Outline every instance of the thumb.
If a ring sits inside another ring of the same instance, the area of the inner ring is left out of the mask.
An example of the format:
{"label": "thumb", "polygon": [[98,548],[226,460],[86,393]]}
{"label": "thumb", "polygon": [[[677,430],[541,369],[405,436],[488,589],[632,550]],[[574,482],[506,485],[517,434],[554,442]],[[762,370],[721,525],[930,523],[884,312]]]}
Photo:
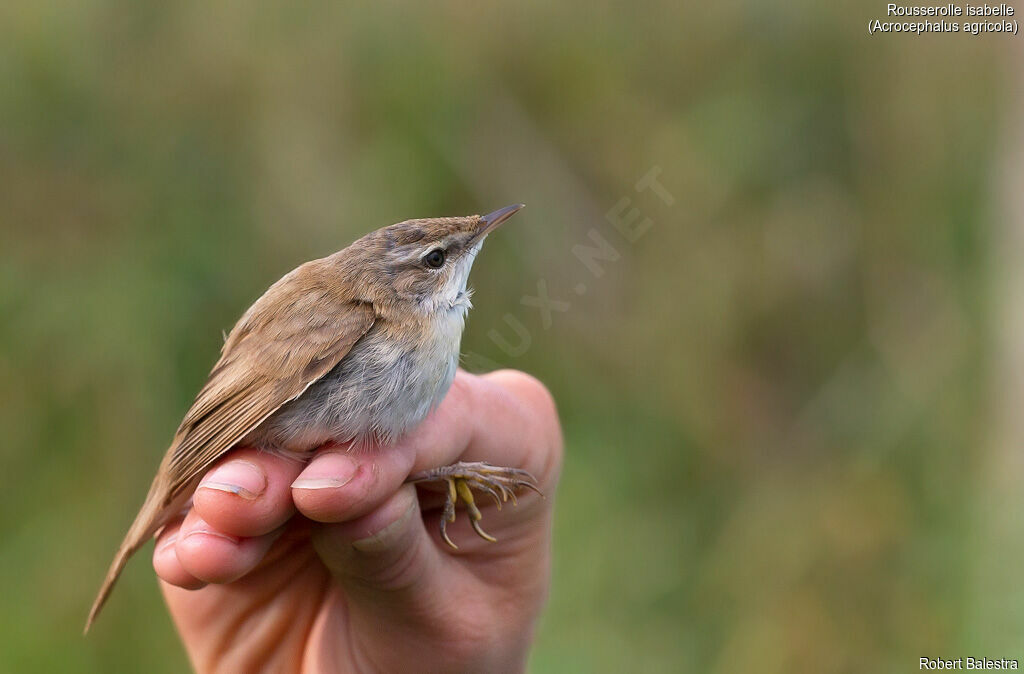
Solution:
{"label": "thumb", "polygon": [[331,572],[349,600],[354,619],[360,615],[377,623],[382,620],[392,624],[405,622],[431,614],[439,592],[443,592],[446,564],[423,526],[415,486],[406,484],[380,506],[367,515],[349,522],[318,525],[312,535],[313,545],[324,564]]}

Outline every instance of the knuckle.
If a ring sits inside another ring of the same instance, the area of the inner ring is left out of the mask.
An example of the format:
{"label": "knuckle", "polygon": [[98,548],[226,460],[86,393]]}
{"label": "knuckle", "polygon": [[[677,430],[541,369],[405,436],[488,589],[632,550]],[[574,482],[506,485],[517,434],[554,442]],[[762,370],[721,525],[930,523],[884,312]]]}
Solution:
{"label": "knuckle", "polygon": [[491,377],[499,382],[507,389],[514,393],[536,412],[541,413],[552,420],[557,419],[557,412],[554,398],[546,386],[537,378],[532,375],[518,370],[504,369],[491,373]]}
{"label": "knuckle", "polygon": [[547,386],[537,378],[525,372],[508,369],[492,373],[526,406],[528,414],[542,433],[547,447],[558,450],[562,445],[562,440],[557,407],[555,400]]}
{"label": "knuckle", "polygon": [[519,370],[505,369],[491,373],[488,377],[509,395],[516,400],[525,421],[522,442],[536,451],[531,454],[537,462],[534,474],[543,483],[550,484],[557,480],[563,459],[564,445],[557,407],[553,396],[549,390],[538,378]]}
{"label": "knuckle", "polygon": [[466,615],[449,615],[437,624],[438,633],[435,640],[445,644],[445,657],[453,669],[465,670],[471,662],[477,667],[502,647],[498,626],[503,624],[502,617],[493,615],[486,607],[475,608],[469,612],[473,619]]}
{"label": "knuckle", "polygon": [[419,582],[423,574],[425,551],[415,538],[407,544],[384,554],[371,554],[361,553],[355,556],[357,560],[350,571],[351,576],[354,580],[370,586],[376,590],[393,592],[408,589]]}

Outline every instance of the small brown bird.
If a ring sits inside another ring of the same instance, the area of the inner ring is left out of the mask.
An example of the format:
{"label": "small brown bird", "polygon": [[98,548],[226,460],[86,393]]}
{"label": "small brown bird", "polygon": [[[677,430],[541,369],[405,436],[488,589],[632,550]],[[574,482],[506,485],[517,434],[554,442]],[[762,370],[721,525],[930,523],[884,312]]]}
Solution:
{"label": "small brown bird", "polygon": [[[201,478],[216,460],[237,445],[306,458],[327,442],[386,446],[418,425],[444,397],[456,372],[465,317],[471,306],[467,278],[486,235],[522,208],[521,204],[502,208],[488,215],[410,220],[376,230],[329,257],[304,263],[276,282],[245,313],[227,337],[219,359],[177,431],[140,510],[116,554],[86,621],[88,632],[130,556],[187,505]],[[476,533],[493,541],[479,526],[480,515],[470,487],[485,491],[499,502],[513,499],[516,488],[538,489],[534,478],[522,469],[497,467],[484,463],[459,463],[410,476],[409,482],[447,482],[447,499],[441,518],[441,536],[451,546],[445,527],[455,519],[455,502],[463,500]]]}

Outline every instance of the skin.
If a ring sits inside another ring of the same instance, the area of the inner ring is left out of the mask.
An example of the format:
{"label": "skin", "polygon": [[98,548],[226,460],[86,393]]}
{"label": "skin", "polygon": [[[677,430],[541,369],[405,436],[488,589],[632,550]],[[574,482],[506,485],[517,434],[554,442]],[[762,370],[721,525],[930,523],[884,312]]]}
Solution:
{"label": "skin", "polygon": [[[505,370],[477,377],[460,371],[443,403],[416,430],[390,447],[346,452],[344,447],[325,448],[308,465],[246,448],[233,450],[208,472],[183,520],[172,521],[157,538],[153,561],[165,598],[193,665],[198,672],[233,671],[364,672],[407,671],[523,671],[531,643],[534,624],[545,602],[550,576],[550,550],[553,498],[562,462],[562,439],[554,403],[542,383],[522,373]],[[403,483],[411,473],[460,461],[485,461],[529,469],[548,498],[527,491],[520,494],[518,508],[508,504],[499,512],[487,495],[477,499],[487,530],[499,540],[492,544],[475,536],[462,509],[448,531],[460,550],[451,550],[437,534],[442,495]]]}

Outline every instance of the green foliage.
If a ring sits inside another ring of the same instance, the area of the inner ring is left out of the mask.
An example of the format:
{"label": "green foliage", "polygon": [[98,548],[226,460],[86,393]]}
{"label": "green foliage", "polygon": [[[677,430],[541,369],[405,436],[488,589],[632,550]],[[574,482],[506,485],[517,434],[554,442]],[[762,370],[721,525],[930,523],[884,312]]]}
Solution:
{"label": "green foliage", "polygon": [[[556,577],[532,662],[534,672],[794,672],[907,671],[925,654],[957,657],[988,644],[985,606],[1000,601],[973,586],[971,515],[981,491],[988,332],[986,286],[1000,78],[997,37],[867,37],[855,3],[513,3],[490,9],[466,3],[376,4],[58,2],[0,6],[0,465],[5,483],[0,491],[0,670],[23,672],[183,671],[186,665],[143,554],[133,563],[93,635],[79,636],[88,603],[178,421],[216,356],[222,333],[268,284],[301,261],[333,251],[369,229],[409,217],[483,212],[521,200],[529,207],[486,246],[475,271],[476,304],[464,342],[469,362],[524,368],[548,382],[560,404],[568,446],[563,486],[557,497]],[[597,278],[572,253],[593,228],[621,254]],[[625,198],[654,224],[632,244],[604,217]],[[536,296],[538,279],[569,309],[553,313],[549,328],[522,296]],[[515,340],[506,313],[526,327],[531,343],[522,356],[507,355],[490,336]],[[655,166],[673,204],[634,185]]]}

